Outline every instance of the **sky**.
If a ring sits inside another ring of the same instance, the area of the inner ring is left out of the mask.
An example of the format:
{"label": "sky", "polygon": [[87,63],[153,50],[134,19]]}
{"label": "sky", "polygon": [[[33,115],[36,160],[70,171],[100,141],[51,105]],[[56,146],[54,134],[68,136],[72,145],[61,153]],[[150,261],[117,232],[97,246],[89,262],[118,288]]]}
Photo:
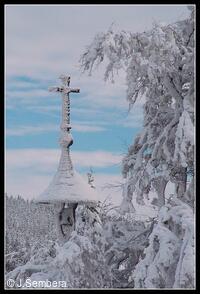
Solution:
{"label": "sky", "polygon": [[[71,121],[74,143],[70,149],[74,167],[87,180],[87,172],[92,168],[94,172],[95,184],[100,196],[100,201],[109,196],[114,203],[120,203],[122,199],[122,192],[118,186],[123,182],[121,175],[121,160],[126,153],[129,145],[133,142],[136,135],[142,128],[142,107],[144,100],[139,101],[129,113],[126,98],[126,87],[125,74],[122,70],[115,79],[115,84],[103,81],[104,66],[102,65],[91,77],[81,72],[79,63],[80,57],[98,32],[106,32],[113,22],[114,29],[141,32],[151,28],[154,22],[168,24],[187,17],[189,12],[186,5],[21,5],[17,5],[5,5],[5,86],[6,90],[5,99],[6,114],[5,119],[6,154],[6,192],[10,195],[20,195],[29,199],[37,196],[47,187],[57,168],[60,154],[59,141],[61,116],[61,98],[58,94],[49,92],[48,87],[61,84],[58,78],[63,73],[71,76],[71,87],[80,88],[80,94],[70,94],[71,104]],[[111,189],[105,188],[109,182],[117,187]]]}

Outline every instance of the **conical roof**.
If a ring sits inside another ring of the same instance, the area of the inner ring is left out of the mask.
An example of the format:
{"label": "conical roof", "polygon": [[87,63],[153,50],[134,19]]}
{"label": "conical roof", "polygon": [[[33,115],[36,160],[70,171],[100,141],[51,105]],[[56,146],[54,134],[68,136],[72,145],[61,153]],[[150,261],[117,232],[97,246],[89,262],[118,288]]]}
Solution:
{"label": "conical roof", "polygon": [[62,173],[62,174],[58,171],[50,183],[47,189],[41,194],[39,196],[36,201],[36,202],[41,203],[56,203],[60,202],[71,203],[81,203],[94,204],[98,202],[98,196],[95,190],[88,185],[84,180],[82,176],[77,172],[73,170],[73,176],[69,177],[64,173]]}
{"label": "conical roof", "polygon": [[43,203],[54,203],[59,202],[72,203],[76,202],[81,203],[90,203],[90,204],[98,202],[98,196],[96,191],[92,188],[89,185],[78,172],[74,170],[72,164],[70,156],[69,149],[63,148],[62,147],[62,151],[58,169],[52,180],[47,188],[36,200],[36,202]]}

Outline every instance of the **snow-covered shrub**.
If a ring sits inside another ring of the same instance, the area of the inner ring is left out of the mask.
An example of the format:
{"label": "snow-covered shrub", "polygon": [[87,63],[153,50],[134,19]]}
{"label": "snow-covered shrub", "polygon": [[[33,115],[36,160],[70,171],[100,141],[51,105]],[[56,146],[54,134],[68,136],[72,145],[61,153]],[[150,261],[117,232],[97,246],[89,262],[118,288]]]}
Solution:
{"label": "snow-covered shrub", "polygon": [[158,224],[156,224],[149,238],[149,246],[144,250],[145,256],[136,266],[131,278],[135,283],[135,288],[194,288],[195,284],[194,277],[195,277],[194,266],[195,266],[194,261],[195,256],[194,247],[194,221],[192,209],[186,204],[177,199],[173,199],[170,204],[168,204],[162,207],[159,213]]}

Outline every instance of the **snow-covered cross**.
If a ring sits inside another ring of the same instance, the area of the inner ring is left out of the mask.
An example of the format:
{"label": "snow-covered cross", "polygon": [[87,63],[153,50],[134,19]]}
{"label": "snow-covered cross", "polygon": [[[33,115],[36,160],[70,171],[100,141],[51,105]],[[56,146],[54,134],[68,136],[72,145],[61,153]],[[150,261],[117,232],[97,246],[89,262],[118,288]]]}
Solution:
{"label": "snow-covered cross", "polygon": [[61,128],[61,135],[60,142],[61,146],[65,148],[65,147],[69,148],[73,143],[73,140],[71,135],[70,132],[71,127],[70,122],[70,102],[69,93],[79,93],[81,89],[77,88],[71,88],[69,87],[70,83],[70,76],[64,75],[62,74],[59,78],[62,82],[62,86],[54,86],[49,88],[50,93],[51,92],[60,92],[62,95],[62,120],[60,128]]}
{"label": "snow-covered cross", "polygon": [[77,88],[71,88],[69,87],[70,83],[70,76],[65,75],[61,74],[59,78],[62,82],[63,85],[59,86],[54,86],[49,88],[49,91],[52,92],[61,92],[62,94],[63,99],[62,110],[62,121],[61,128],[63,131],[66,130],[68,131],[71,128],[70,123],[70,104],[69,93],[79,93],[81,89]]}

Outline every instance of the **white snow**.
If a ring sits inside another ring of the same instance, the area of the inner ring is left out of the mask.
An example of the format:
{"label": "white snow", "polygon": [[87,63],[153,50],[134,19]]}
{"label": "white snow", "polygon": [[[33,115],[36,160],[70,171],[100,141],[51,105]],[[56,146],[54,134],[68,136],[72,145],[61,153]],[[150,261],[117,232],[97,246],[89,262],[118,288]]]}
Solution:
{"label": "white snow", "polygon": [[88,203],[93,204],[97,203],[99,198],[97,192],[93,189],[87,184],[79,173],[75,171],[73,171],[73,175],[69,177],[66,173],[57,172],[49,186],[36,200],[36,202],[43,203],[48,203],[65,202],[70,203],[74,202],[83,203]]}

